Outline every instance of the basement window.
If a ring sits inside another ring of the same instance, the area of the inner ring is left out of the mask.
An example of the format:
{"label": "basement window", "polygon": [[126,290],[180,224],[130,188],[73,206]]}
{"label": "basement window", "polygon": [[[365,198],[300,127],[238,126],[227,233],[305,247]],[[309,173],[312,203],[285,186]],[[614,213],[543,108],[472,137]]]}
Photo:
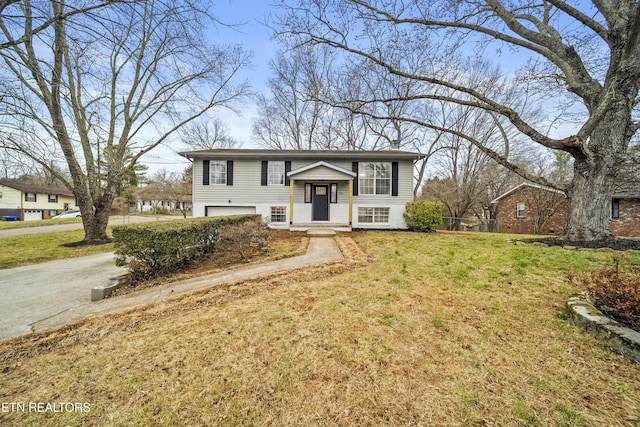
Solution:
{"label": "basement window", "polygon": [[282,223],[286,222],[286,208],[283,206],[272,206],[271,209],[271,222],[278,223]]}

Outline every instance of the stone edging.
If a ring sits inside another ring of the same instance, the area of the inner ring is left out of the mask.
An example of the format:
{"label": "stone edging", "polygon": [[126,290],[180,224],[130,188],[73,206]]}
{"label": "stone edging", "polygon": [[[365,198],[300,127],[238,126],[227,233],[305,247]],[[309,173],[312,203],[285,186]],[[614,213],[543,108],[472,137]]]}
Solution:
{"label": "stone edging", "polygon": [[625,356],[636,363],[640,363],[640,333],[617,322],[607,317],[584,298],[585,297],[578,296],[576,297],[571,297],[567,302],[571,317],[576,324],[582,327],[588,332],[595,337],[606,341],[609,346],[615,351]]}

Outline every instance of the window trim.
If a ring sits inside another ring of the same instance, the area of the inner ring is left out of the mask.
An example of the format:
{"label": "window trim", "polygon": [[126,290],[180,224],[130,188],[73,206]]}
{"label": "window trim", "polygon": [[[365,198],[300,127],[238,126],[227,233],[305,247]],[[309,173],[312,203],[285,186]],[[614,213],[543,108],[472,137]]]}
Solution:
{"label": "window trim", "polygon": [[[359,172],[358,177],[358,187],[359,195],[367,195],[391,196],[393,193],[393,162],[360,162],[358,168]],[[388,181],[387,192],[383,193],[378,191],[378,181],[380,180]],[[384,165],[385,172],[388,173],[388,177],[378,177],[378,172],[382,170],[382,167],[379,171],[378,166]],[[368,186],[363,186],[363,181],[371,179],[372,183],[371,188],[372,192],[368,192]],[[372,177],[367,177],[366,173],[373,171]],[[374,165],[373,169],[368,168],[367,165]]]}
{"label": "window trim", "polygon": [[524,202],[517,202],[516,207],[516,217],[519,218],[525,218],[526,216],[526,206]]}
{"label": "window trim", "polygon": [[[286,215],[286,206],[277,206],[273,205],[275,206],[270,206],[270,222],[275,223],[286,223],[287,220]],[[274,213],[275,208],[276,209],[281,209],[283,213]],[[282,218],[282,220],[276,220],[273,218]]]}
{"label": "window trim", "polygon": [[304,190],[304,203],[312,203],[312,184],[310,183],[305,183]]}
{"label": "window trim", "polygon": [[329,203],[334,204],[338,203],[338,184],[336,183],[330,183],[329,196]]}
{"label": "window trim", "polygon": [[[53,194],[49,194],[48,197],[48,202],[51,203],[58,203],[58,195]],[[53,196],[53,200],[52,198]]]}
{"label": "window trim", "polygon": [[[285,161],[267,161],[267,186],[284,186],[286,183],[286,168]],[[272,167],[278,166],[278,170],[273,172]],[[273,178],[279,178],[277,183]]]}
{"label": "window trim", "polygon": [[[358,207],[358,223],[365,224],[390,224],[390,207],[364,207],[360,206],[362,207]],[[371,210],[371,214],[363,213],[363,210]],[[363,218],[371,216],[371,221],[365,219]],[[380,218],[386,218],[386,220],[381,221]]]}
{"label": "window trim", "polygon": [[613,198],[611,204],[611,219],[620,219],[620,199],[618,198]]}
{"label": "window trim", "polygon": [[[25,202],[37,202],[37,193],[29,192],[25,192]],[[33,195],[33,200],[29,200],[29,195]]]}
{"label": "window trim", "polygon": [[[209,160],[209,185],[227,185],[227,169],[228,165],[227,161],[221,160]],[[222,169],[218,172],[220,176],[214,176],[213,174],[214,170],[214,166],[218,166]]]}

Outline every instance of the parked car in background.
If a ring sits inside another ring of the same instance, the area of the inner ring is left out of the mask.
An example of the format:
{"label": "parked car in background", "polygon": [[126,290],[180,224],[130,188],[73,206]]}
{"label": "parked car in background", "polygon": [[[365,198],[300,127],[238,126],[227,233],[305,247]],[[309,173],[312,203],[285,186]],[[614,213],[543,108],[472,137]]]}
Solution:
{"label": "parked car in background", "polygon": [[51,218],[53,219],[76,218],[81,217],[81,212],[78,210],[70,210],[66,211],[61,214],[60,214],[53,217]]}

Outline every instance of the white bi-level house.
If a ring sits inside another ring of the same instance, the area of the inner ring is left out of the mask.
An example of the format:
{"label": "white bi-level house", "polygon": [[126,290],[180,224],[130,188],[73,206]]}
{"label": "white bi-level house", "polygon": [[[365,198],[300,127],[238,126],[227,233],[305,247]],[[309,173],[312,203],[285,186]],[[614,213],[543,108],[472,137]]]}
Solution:
{"label": "white bi-level house", "polygon": [[388,229],[402,229],[407,227],[403,217],[406,202],[413,201],[414,173],[414,164],[423,154],[396,150],[378,151],[279,150],[249,149],[216,149],[181,153],[193,162],[193,217],[216,216],[246,213],[260,214],[273,226],[280,226],[284,228],[321,226]]}

